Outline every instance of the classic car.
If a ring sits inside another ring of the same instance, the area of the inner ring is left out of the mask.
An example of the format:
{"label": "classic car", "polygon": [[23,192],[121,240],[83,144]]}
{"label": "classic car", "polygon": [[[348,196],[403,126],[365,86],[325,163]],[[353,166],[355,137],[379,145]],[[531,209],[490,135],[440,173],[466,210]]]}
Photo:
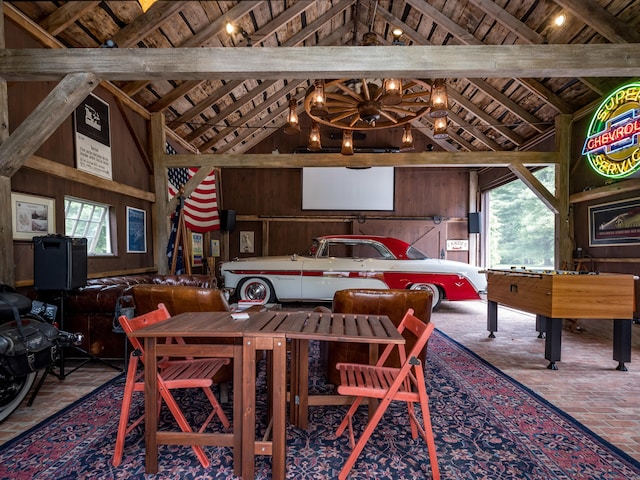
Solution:
{"label": "classic car", "polygon": [[465,300],[478,299],[486,290],[487,280],[480,268],[461,262],[430,258],[404,241],[390,237],[357,235],[330,235],[315,238],[306,254],[235,259],[220,265],[224,287],[234,299],[258,303],[331,301],[336,290],[360,288],[403,289],[429,289],[433,294],[433,309],[437,308],[442,300]]}

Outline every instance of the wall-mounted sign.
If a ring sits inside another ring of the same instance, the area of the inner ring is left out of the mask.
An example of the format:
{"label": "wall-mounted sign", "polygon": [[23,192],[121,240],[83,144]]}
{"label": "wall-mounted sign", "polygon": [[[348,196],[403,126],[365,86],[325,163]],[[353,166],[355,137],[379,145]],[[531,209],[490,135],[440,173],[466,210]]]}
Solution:
{"label": "wall-mounted sign", "polygon": [[582,154],[586,156],[589,163],[594,170],[601,175],[610,178],[623,178],[628,177],[640,171],[640,83],[635,82],[620,87],[607,97],[600,105],[594,115],[589,126]]}
{"label": "wall-mounted sign", "polygon": [[74,117],[75,121],[76,163],[77,169],[85,172],[111,180],[112,176],[112,166],[109,109],[110,105],[91,93],[80,104],[76,109]]}
{"label": "wall-mounted sign", "polygon": [[447,240],[446,243],[446,247],[448,251],[468,251],[469,249],[469,244],[468,240]]}

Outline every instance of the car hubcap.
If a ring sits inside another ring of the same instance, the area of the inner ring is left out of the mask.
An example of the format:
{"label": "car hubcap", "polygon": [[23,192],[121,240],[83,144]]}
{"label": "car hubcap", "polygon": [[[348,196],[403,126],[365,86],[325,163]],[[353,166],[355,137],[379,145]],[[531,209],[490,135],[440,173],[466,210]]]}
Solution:
{"label": "car hubcap", "polygon": [[257,283],[249,284],[245,290],[246,295],[249,300],[264,300],[266,297],[266,289],[264,285]]}

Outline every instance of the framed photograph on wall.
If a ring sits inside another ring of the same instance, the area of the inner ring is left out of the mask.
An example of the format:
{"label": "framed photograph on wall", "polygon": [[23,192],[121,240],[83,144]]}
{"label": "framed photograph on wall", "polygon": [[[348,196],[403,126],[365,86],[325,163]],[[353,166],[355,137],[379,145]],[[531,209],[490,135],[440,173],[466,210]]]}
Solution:
{"label": "framed photograph on wall", "polygon": [[56,233],[55,222],[55,199],[31,195],[15,193],[11,193],[12,219],[13,238],[17,240],[32,240],[33,236],[38,236]]}
{"label": "framed photograph on wall", "polygon": [[146,230],[146,211],[132,207],[126,206],[126,222],[127,244],[127,253],[147,253]]}
{"label": "framed photograph on wall", "polygon": [[640,244],[640,198],[634,198],[628,200],[597,205],[589,207],[589,246],[626,245],[633,245]]}
{"label": "framed photograph on wall", "polygon": [[203,266],[203,234],[201,233],[192,232],[191,236],[192,266]]}
{"label": "framed photograph on wall", "polygon": [[210,243],[210,255],[213,257],[219,257],[220,255],[220,241],[217,239],[212,239]]}
{"label": "framed photograph on wall", "polygon": [[254,253],[255,249],[254,248],[254,231],[240,231],[240,253]]}

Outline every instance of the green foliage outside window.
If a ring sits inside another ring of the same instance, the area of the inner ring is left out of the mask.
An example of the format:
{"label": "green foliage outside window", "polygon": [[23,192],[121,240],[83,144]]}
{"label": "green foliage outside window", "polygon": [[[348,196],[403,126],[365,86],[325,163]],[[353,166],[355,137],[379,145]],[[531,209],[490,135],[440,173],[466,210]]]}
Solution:
{"label": "green foliage outside window", "polygon": [[[522,181],[516,180],[489,192],[489,242],[487,256],[489,268],[497,269],[514,267],[537,268],[554,268],[554,215]],[[534,175],[550,192],[554,193],[554,168],[548,167],[535,172]]]}

